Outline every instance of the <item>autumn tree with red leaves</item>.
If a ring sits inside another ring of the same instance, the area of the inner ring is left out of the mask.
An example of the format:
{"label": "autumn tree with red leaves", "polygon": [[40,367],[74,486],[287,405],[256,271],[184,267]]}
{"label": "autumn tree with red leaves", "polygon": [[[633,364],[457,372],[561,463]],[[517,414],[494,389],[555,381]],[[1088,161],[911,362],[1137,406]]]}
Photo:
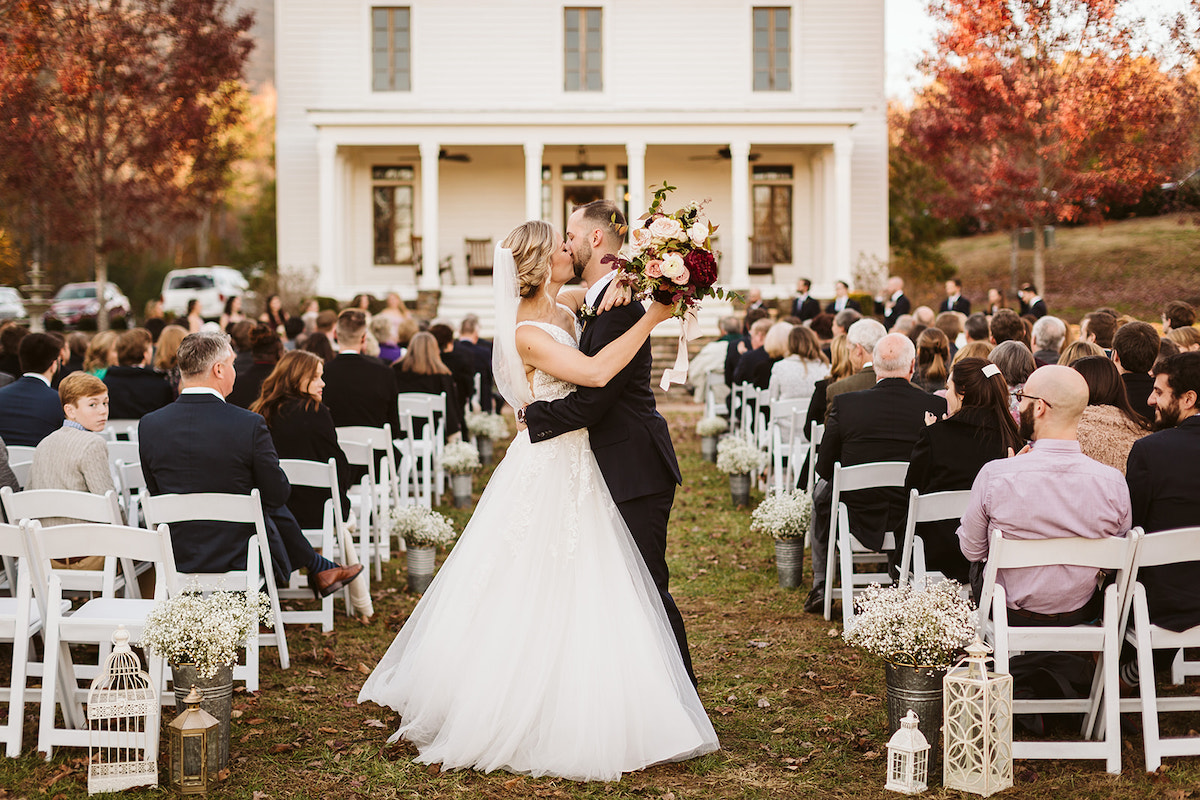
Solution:
{"label": "autumn tree with red leaves", "polygon": [[[252,15],[232,16],[230,0],[8,0],[0,5],[0,134],[5,152],[0,157],[0,180],[11,196],[23,198],[35,239],[85,241],[98,283],[107,280],[107,253],[152,243],[181,220],[195,217],[224,185],[237,150],[227,132],[239,122],[244,94],[242,72],[253,43],[248,34]],[[102,305],[97,324],[108,324]]]}
{"label": "autumn tree with red leaves", "polygon": [[930,82],[916,96],[901,144],[931,166],[950,189],[937,198],[940,212],[947,216],[974,216],[998,228],[1031,227],[1035,231],[1034,280],[1040,291],[1046,289],[1043,229],[1054,223],[1100,218],[1109,205],[1135,201],[1146,189],[1167,180],[1188,152],[1198,113],[1193,85],[1148,52],[1138,38],[1138,22],[1117,13],[1123,0],[945,0],[928,6],[939,26],[934,49],[921,65]]}

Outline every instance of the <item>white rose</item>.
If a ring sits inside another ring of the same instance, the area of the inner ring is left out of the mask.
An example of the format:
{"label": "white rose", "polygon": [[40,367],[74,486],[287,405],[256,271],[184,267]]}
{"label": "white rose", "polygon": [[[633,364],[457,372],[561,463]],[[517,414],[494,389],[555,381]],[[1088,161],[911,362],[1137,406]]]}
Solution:
{"label": "white rose", "polygon": [[677,253],[669,253],[662,258],[661,272],[663,276],[668,278],[673,279],[682,275],[686,269],[683,258]]}
{"label": "white rose", "polygon": [[702,247],[709,234],[709,230],[707,222],[702,220],[697,220],[688,233],[692,243],[698,247]]}
{"label": "white rose", "polygon": [[630,244],[639,251],[643,251],[650,246],[652,238],[652,233],[645,227],[632,229],[630,236]]}
{"label": "white rose", "polygon": [[650,232],[655,236],[667,240],[678,238],[682,231],[682,227],[676,219],[664,216],[654,220],[649,227]]}

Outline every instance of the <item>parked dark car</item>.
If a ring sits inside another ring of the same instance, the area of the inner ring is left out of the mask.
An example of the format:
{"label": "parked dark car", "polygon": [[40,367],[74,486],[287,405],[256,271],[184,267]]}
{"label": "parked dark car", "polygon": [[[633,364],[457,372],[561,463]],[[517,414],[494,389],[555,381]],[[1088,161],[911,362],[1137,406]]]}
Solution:
{"label": "parked dark car", "polygon": [[[98,285],[94,282],[82,282],[63,285],[53,299],[51,306],[44,316],[45,321],[57,320],[67,326],[77,326],[88,323],[95,323],[99,307],[96,291]],[[128,299],[115,283],[108,282],[105,294],[106,305],[111,323],[129,317],[131,307]]]}

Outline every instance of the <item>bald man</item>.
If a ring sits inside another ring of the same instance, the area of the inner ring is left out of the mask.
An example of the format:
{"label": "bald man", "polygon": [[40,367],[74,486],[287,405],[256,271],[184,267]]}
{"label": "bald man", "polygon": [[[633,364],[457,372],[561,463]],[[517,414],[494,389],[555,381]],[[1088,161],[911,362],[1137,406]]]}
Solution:
{"label": "bald man", "polygon": [[[987,560],[990,532],[998,528],[1009,539],[1125,536],[1132,526],[1130,495],[1120,472],[1083,455],[1075,433],[1088,399],[1088,386],[1078,371],[1052,364],[1035,370],[1018,395],[1022,435],[1033,442],[1017,456],[986,463],[972,485],[970,503],[957,532],[962,552],[970,562],[983,562]],[[1006,589],[1009,624],[1021,626],[1072,625],[1096,619],[1101,609],[1101,596],[1096,590],[1097,570],[1080,567],[1049,565],[1012,571],[1001,570],[996,581]]]}

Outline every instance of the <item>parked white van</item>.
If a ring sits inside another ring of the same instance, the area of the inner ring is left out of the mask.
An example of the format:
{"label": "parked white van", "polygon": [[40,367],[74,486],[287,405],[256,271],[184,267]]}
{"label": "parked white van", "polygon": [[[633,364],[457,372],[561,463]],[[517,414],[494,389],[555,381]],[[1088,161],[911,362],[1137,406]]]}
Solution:
{"label": "parked white van", "polygon": [[223,312],[226,301],[231,297],[245,294],[248,290],[248,282],[239,270],[225,266],[210,266],[175,270],[168,273],[164,280],[162,291],[163,311],[180,317],[186,314],[189,301],[194,298],[199,300],[201,317],[217,319]]}

